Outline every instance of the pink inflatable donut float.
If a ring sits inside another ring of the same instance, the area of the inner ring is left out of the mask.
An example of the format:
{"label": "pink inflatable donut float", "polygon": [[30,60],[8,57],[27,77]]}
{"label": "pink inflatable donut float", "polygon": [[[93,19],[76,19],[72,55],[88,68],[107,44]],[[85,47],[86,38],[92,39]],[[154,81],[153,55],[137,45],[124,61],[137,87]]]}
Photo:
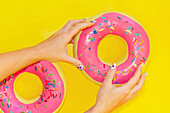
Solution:
{"label": "pink inflatable donut float", "polygon": [[127,44],[127,48],[128,52],[127,55],[127,59],[119,65],[117,67],[117,71],[113,78],[113,82],[112,83],[116,85],[121,85],[125,83],[133,76],[136,69],[139,64],[145,64],[143,69],[145,70],[147,66],[146,61],[148,62],[148,59],[150,51],[150,43],[147,34],[144,29],[139,22],[138,22],[131,17],[125,14],[117,12],[106,12],[98,15],[90,18],[91,19],[87,19],[87,21],[95,22],[95,25],[80,32],[76,37],[74,45],[74,56],[80,60],[84,65],[85,66],[83,71],[82,71],[85,76],[94,82],[100,85],[104,80],[106,73],[110,67],[110,65],[108,65],[102,62],[98,56],[97,52],[97,48],[100,41],[106,36],[111,34],[113,35],[117,35],[123,38]]}
{"label": "pink inflatable donut float", "polygon": [[[57,112],[60,108],[63,103],[65,97],[66,91],[65,81],[64,76],[61,69],[60,68],[59,64],[53,64],[47,61],[41,61],[24,68],[0,82],[0,106],[1,110],[5,113],[48,113]],[[38,76],[42,82],[43,84],[43,89],[42,93],[35,102],[26,104],[20,101],[16,96],[16,94],[14,90],[14,82],[16,79],[16,77],[25,72],[32,73]]]}

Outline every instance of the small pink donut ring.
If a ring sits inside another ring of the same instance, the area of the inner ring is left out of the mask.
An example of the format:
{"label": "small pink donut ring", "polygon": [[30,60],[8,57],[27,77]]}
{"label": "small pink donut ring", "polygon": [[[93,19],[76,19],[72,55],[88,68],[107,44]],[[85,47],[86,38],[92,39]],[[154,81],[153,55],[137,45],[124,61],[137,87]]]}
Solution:
{"label": "small pink donut ring", "polygon": [[[138,65],[142,63],[142,64],[146,64],[146,62],[148,59],[150,51],[150,44],[149,39],[144,29],[139,22],[138,22],[125,14],[117,12],[106,12],[98,15],[87,20],[88,21],[96,21],[94,26],[93,26],[89,28],[85,29],[77,35],[75,40],[74,47],[74,56],[77,58],[84,64],[85,68],[82,72],[88,78],[94,82],[100,85],[104,80],[106,73],[110,67],[110,65],[108,65],[102,62],[98,56],[97,52],[97,48],[99,43],[101,39],[110,34],[115,35],[117,35],[123,38],[127,44],[128,48],[128,53],[126,61],[121,64],[117,66],[117,71],[113,78],[113,82],[112,83],[116,85],[121,85],[125,83],[133,76],[136,69]],[[146,69],[146,65],[144,65],[144,69]]]}
{"label": "small pink donut ring", "polygon": [[[61,69],[60,65],[55,63],[54,66],[52,63],[43,60],[34,64],[30,65],[25,68],[22,69],[14,74],[11,75],[7,78],[0,82],[0,106],[1,110],[5,113],[52,113],[58,111],[61,107],[63,103],[65,96],[66,92],[65,79]],[[17,76],[22,73],[26,72],[32,73],[38,76],[42,82],[43,84],[43,89],[42,93],[34,103],[25,104],[18,99],[15,94],[14,87],[14,81],[15,81]]]}

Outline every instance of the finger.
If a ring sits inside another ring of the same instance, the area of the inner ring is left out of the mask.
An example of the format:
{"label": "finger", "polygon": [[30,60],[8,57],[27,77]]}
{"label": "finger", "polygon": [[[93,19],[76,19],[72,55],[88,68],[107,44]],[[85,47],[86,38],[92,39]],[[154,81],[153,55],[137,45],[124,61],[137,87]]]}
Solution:
{"label": "finger", "polygon": [[104,84],[112,84],[113,76],[115,75],[116,71],[116,63],[114,63],[114,64],[110,66],[110,68],[107,73],[106,77],[103,83]]}
{"label": "finger", "polygon": [[131,90],[130,94],[133,95],[140,91],[141,90],[143,85],[145,81],[146,75],[146,73],[145,73],[143,74],[142,74],[140,79],[137,85]]}
{"label": "finger", "polygon": [[132,89],[128,95],[123,101],[127,101],[135,95],[141,90],[145,80],[146,74],[145,72],[144,75],[143,73],[137,85]]}
{"label": "finger", "polygon": [[90,27],[94,25],[95,24],[90,22],[86,22],[84,23],[80,23],[72,27],[68,32],[68,41],[70,42],[76,34],[77,34],[82,30],[86,28]]}
{"label": "finger", "polygon": [[71,64],[75,66],[80,70],[82,71],[84,68],[84,67],[83,63],[79,60],[68,55],[64,58],[64,61]]}
{"label": "finger", "polygon": [[131,90],[138,82],[140,78],[142,69],[142,64],[140,64],[137,69],[133,76],[127,83],[128,84],[123,85],[122,87],[123,87],[128,90]]}
{"label": "finger", "polygon": [[59,35],[62,31],[63,34],[63,32],[67,32],[70,28],[79,23],[85,22],[87,20],[85,19],[77,19],[73,20],[69,20],[58,32]]}

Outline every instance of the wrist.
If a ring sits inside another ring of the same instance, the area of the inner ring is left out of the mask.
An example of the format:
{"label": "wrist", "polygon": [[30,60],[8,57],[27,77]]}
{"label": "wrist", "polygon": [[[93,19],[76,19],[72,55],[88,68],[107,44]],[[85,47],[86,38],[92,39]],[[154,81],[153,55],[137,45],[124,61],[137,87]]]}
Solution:
{"label": "wrist", "polygon": [[94,106],[90,108],[88,113],[106,113],[104,109],[103,110],[103,106],[100,106],[96,104]]}

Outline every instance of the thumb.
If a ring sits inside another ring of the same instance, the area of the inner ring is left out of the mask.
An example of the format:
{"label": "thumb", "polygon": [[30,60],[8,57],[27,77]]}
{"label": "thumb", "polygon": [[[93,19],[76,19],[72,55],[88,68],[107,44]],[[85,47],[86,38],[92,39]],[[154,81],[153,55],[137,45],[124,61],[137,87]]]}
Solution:
{"label": "thumb", "polygon": [[109,70],[108,71],[106,75],[106,77],[103,83],[104,84],[112,84],[113,76],[115,75],[116,71],[116,63],[113,63],[113,65],[111,65]]}
{"label": "thumb", "polygon": [[82,71],[84,68],[84,67],[83,63],[79,60],[75,58],[68,55],[67,56],[64,61],[73,65],[77,67],[78,69]]}

